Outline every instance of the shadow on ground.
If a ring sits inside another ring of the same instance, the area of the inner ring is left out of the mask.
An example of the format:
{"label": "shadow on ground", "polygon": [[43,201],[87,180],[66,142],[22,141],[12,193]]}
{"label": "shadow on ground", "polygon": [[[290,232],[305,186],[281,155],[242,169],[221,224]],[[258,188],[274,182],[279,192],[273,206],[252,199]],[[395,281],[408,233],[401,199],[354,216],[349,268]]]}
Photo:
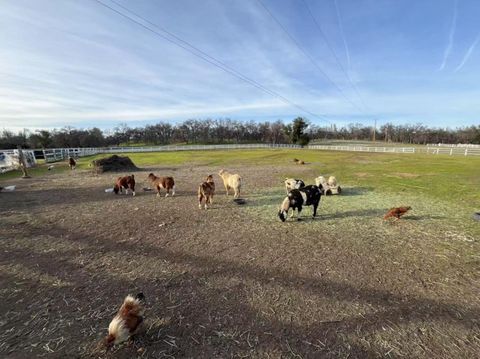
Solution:
{"label": "shadow on ground", "polygon": [[[77,250],[63,251],[55,255],[18,248],[0,252],[0,264],[5,265],[17,265],[46,274],[71,284],[63,287],[46,286],[26,277],[17,285],[19,291],[5,298],[1,305],[4,316],[2,320],[13,331],[3,338],[5,346],[1,350],[5,352],[22,344],[35,352],[31,345],[40,340],[35,334],[52,326],[59,326],[52,337],[64,336],[67,341],[55,351],[55,355],[108,355],[93,348],[106,332],[106,328],[124,294],[144,291],[148,302],[147,316],[151,319],[146,334],[138,338],[137,344],[119,349],[111,355],[116,358],[129,358],[136,355],[140,345],[145,351],[144,357],[174,356],[179,357],[220,357],[250,355],[268,352],[287,357],[345,357],[364,358],[383,357],[387,349],[382,353],[370,346],[367,341],[353,340],[352,337],[367,338],[384,331],[386,325],[396,327],[409,323],[421,323],[426,327],[431,322],[444,322],[474,330],[479,330],[480,309],[422,297],[404,297],[381,289],[360,287],[331,279],[297,275],[278,267],[266,268],[222,259],[217,256],[198,255],[166,249],[147,242],[137,243],[119,242],[85,232],[72,232],[58,226],[36,227],[26,225],[23,232],[24,237],[33,238],[42,232],[72,243],[85,245],[81,252],[86,261],[93,263],[103,256],[111,256],[113,260],[125,260],[125,269],[139,261],[127,260],[132,254],[183,268],[182,273],[166,277],[161,272],[155,280],[133,276],[129,279],[102,265],[93,273],[72,259],[79,255]],[[258,311],[249,304],[247,282],[270,287],[273,277],[277,286],[302,292],[330,300],[367,304],[375,309],[370,314],[346,317],[304,326],[281,320]],[[227,288],[208,284],[215,278],[222,278],[231,283]],[[50,314],[32,319],[30,309]],[[13,307],[18,313],[14,320],[8,318]],[[3,280],[14,283],[19,278],[4,276]],[[20,289],[27,290],[34,295],[22,297]],[[372,213],[366,211],[359,214],[368,215]],[[78,340],[82,343],[78,350]],[[21,324],[28,321],[28,326]]]}

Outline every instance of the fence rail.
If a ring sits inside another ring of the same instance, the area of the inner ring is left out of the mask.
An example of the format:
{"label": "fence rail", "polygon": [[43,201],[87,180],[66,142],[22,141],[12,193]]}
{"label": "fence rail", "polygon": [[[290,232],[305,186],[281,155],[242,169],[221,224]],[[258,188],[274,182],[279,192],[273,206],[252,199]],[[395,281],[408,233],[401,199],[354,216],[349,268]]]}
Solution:
{"label": "fence rail", "polygon": [[[216,150],[250,149],[273,148],[291,148],[298,149],[303,148],[298,145],[286,144],[228,144],[224,145],[198,145],[176,146],[155,146],[133,147],[114,147],[92,148],[63,148],[47,149],[43,150],[44,157],[46,162],[54,162],[64,160],[71,156],[75,158],[98,154],[117,153],[163,152],[175,151]],[[366,152],[383,153],[395,153],[414,154],[423,153],[437,155],[441,154],[446,155],[480,156],[480,148],[444,147],[416,147],[372,146],[345,145],[341,146],[331,145],[310,145],[304,148],[317,150],[340,151]]]}
{"label": "fence rail", "polygon": [[413,147],[381,147],[359,146],[347,146],[313,145],[309,145],[308,148],[311,149],[326,150],[343,151],[366,152],[394,153],[416,153],[416,149]]}
{"label": "fence rail", "polygon": [[440,143],[436,144],[427,144],[427,147],[452,147],[469,148],[473,148],[480,149],[480,144],[461,144],[463,143],[457,144],[449,144]]}
{"label": "fence rail", "polygon": [[427,146],[426,153],[435,154],[457,155],[470,156],[480,156],[480,148],[463,147],[428,147]]}

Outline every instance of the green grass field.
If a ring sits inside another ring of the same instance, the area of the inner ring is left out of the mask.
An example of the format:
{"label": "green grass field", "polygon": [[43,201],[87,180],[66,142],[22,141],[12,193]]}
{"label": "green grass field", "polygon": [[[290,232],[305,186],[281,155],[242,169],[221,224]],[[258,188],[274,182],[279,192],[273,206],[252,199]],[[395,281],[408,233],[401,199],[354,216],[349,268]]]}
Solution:
{"label": "green grass field", "polygon": [[[374,205],[380,203],[388,207],[405,204],[424,207],[424,213],[433,215],[440,211],[449,218],[452,225],[461,226],[469,233],[478,234],[478,223],[470,219],[474,211],[480,211],[480,158],[473,157],[413,154],[392,154],[286,149],[261,150],[199,151],[190,151],[143,153],[133,153],[127,154],[138,167],[161,166],[177,166],[188,164],[207,166],[223,166],[234,169],[236,165],[256,165],[281,166],[292,163],[289,170],[283,173],[283,177],[300,177],[308,183],[314,183],[314,178],[319,175],[335,175],[342,186],[355,190],[367,191],[372,194],[367,197],[376,203],[355,203],[354,199],[336,201],[333,205],[344,204],[346,210],[350,206]],[[105,156],[104,154],[80,159],[78,163],[78,169],[88,169],[91,161]],[[20,177],[20,172],[12,172],[0,175],[0,179],[9,184],[14,184],[14,178]],[[32,176],[39,176],[48,173],[45,164],[29,171]],[[68,170],[67,162],[55,163],[54,173]],[[293,165],[293,158],[303,159],[307,164],[301,167]],[[265,213],[274,208],[263,208]],[[274,193],[283,187],[273,188]],[[454,221],[461,217],[466,221]],[[308,174],[299,174],[306,170]]]}
{"label": "green grass field", "polygon": [[[435,199],[460,205],[471,211],[480,209],[480,158],[459,156],[391,154],[307,150],[274,149],[270,150],[191,151],[144,153],[133,153],[127,154],[138,167],[161,165],[180,165],[188,163],[192,164],[233,167],[237,164],[246,165],[250,164],[261,165],[285,165],[297,157],[307,162],[306,166],[318,175],[335,175],[341,183],[351,186],[371,188],[374,192],[405,193],[412,195],[425,195]],[[106,155],[100,155],[80,159],[78,165],[79,169],[88,169],[91,161]],[[20,172],[16,171],[0,175],[0,180],[11,180],[20,176]],[[47,173],[46,165],[30,170],[32,177]],[[55,163],[55,172],[67,170],[67,163]],[[296,177],[296,167],[292,166],[291,171],[283,175]],[[313,178],[304,180],[313,182]]]}

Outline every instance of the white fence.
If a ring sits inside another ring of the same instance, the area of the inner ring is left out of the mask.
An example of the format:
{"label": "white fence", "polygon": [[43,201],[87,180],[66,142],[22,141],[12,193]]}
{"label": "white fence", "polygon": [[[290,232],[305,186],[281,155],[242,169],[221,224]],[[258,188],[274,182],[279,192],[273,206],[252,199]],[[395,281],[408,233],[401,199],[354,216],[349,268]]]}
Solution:
{"label": "white fence", "polygon": [[427,147],[454,147],[471,148],[475,148],[480,149],[480,144],[449,144],[439,143],[437,144],[427,144]]}
{"label": "white fence", "polygon": [[416,149],[413,147],[381,147],[359,146],[347,146],[313,145],[309,145],[307,149],[329,150],[340,151],[369,152],[392,153],[416,153]]}
{"label": "white fence", "polygon": [[422,153],[438,155],[438,154],[449,155],[478,156],[480,156],[480,148],[472,147],[443,147],[439,146],[435,147],[400,147],[388,146],[382,147],[360,146],[344,146],[322,145],[309,145],[308,148],[311,149],[327,150],[346,151],[372,152],[389,153]]}
{"label": "white fence", "polygon": [[[44,156],[46,162],[52,162],[64,160],[71,156],[75,158],[99,154],[118,153],[153,152],[209,150],[259,149],[264,148],[291,148],[298,149],[303,148],[299,145],[283,144],[228,144],[226,145],[198,145],[176,146],[157,146],[135,147],[115,147],[93,148],[65,148],[47,149],[43,150]],[[347,145],[343,146],[327,145],[310,145],[304,148],[319,150],[365,152],[415,154],[419,153],[434,154],[471,156],[480,155],[480,148],[444,147],[421,147],[369,146]]]}
{"label": "white fence", "polygon": [[249,149],[272,148],[302,148],[301,146],[288,144],[233,144],[231,145],[197,145],[175,146],[159,146],[137,147],[116,147],[94,148],[65,148],[47,149],[43,150],[44,156],[46,162],[52,162],[64,160],[70,156],[74,158],[106,153],[119,153],[152,152],[188,151],[203,150],[220,150]]}
{"label": "white fence", "polygon": [[426,153],[433,154],[459,155],[470,156],[480,156],[480,148],[472,147],[427,147],[426,152]]}
{"label": "white fence", "polygon": [[100,148],[56,148],[54,149],[47,149],[43,150],[44,157],[46,162],[55,162],[63,160],[73,156],[75,158],[87,156],[94,155],[98,153],[102,153]]}

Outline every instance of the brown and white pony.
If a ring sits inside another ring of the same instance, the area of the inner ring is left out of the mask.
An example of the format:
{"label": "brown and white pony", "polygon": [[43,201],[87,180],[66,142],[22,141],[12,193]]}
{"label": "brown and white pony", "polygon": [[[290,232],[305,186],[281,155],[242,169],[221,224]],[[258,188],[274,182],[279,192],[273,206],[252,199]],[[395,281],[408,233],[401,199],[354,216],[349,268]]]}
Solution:
{"label": "brown and white pony", "polygon": [[131,176],[118,177],[113,189],[115,194],[122,193],[124,188],[125,190],[125,194],[128,194],[129,190],[131,191],[133,196],[135,196],[135,181],[133,173]]}
{"label": "brown and white pony", "polygon": [[172,190],[172,196],[176,195],[175,194],[175,185],[174,178],[172,177],[159,177],[155,176],[152,172],[148,176],[148,181],[149,179],[151,183],[153,188],[157,190],[157,196],[160,196],[161,189],[165,189],[167,193],[166,193],[165,197],[166,197],[170,194],[170,190]]}
{"label": "brown and white pony", "polygon": [[203,208],[202,207],[202,200],[204,200],[205,201],[204,208],[207,209],[207,203],[212,204],[215,191],[215,184],[212,175],[208,175],[206,179],[198,188],[198,195],[199,209]]}
{"label": "brown and white pony", "polygon": [[76,166],[76,162],[74,158],[73,157],[69,157],[69,165],[71,170],[74,170]]}

